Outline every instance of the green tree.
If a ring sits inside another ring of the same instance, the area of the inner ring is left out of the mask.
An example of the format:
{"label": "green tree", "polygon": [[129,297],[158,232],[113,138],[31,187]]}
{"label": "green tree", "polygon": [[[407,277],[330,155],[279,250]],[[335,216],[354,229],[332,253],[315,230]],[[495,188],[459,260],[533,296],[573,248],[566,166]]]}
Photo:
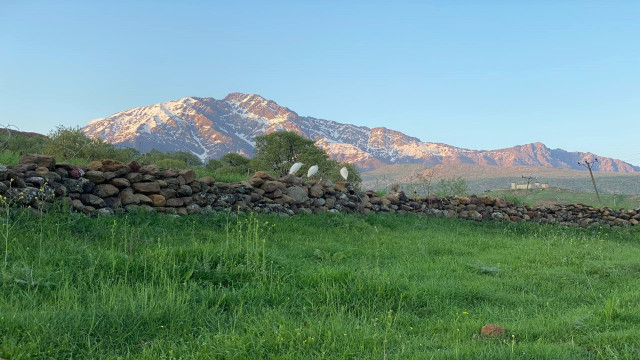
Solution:
{"label": "green tree", "polygon": [[167,154],[158,150],[154,148],[150,151],[141,155],[137,161],[138,161],[144,164],[156,164],[163,159],[168,158]]}
{"label": "green tree", "polygon": [[241,167],[248,168],[250,161],[250,159],[238,153],[231,152],[222,156],[219,161],[222,166]]}
{"label": "green tree", "polygon": [[335,182],[343,180],[339,172],[343,166],[347,167],[349,174],[348,181],[356,185],[360,183],[361,179],[360,175],[354,165],[331,160],[324,150],[315,146],[314,141],[303,137],[295,133],[282,131],[256,137],[255,157],[251,160],[250,167],[257,170],[263,170],[277,176],[282,176],[287,174],[291,166],[296,162],[301,162],[305,164],[298,174],[300,176],[306,176],[306,170],[313,165],[318,165],[319,169],[316,178],[328,179]]}
{"label": "green tree", "polygon": [[174,159],[166,158],[158,161],[154,164],[162,168],[169,169],[181,169],[179,170],[191,168],[191,167],[184,162],[185,161]]}
{"label": "green tree", "polygon": [[178,152],[173,153],[169,153],[168,152],[167,157],[171,159],[182,161],[186,164],[190,166],[200,166],[204,165],[200,158],[190,152],[180,151]]}
{"label": "green tree", "polygon": [[116,153],[115,147],[111,144],[107,143],[100,139],[87,137],[79,127],[69,128],[59,125],[50,133],[48,138],[44,147],[44,152],[60,160],[67,160],[82,159],[88,161],[113,157]]}
{"label": "green tree", "polygon": [[258,170],[264,170],[276,176],[283,176],[287,174],[290,167],[296,162],[302,162],[307,166],[302,169],[308,168],[308,166],[317,165],[319,166],[319,176],[326,172],[330,167],[328,155],[321,149],[315,146],[313,140],[305,138],[293,132],[282,131],[256,137],[255,154],[252,164]]}
{"label": "green tree", "polygon": [[20,155],[31,153],[43,153],[46,139],[46,136],[25,133],[21,133],[15,130],[8,128],[0,128],[0,151],[8,151]]}

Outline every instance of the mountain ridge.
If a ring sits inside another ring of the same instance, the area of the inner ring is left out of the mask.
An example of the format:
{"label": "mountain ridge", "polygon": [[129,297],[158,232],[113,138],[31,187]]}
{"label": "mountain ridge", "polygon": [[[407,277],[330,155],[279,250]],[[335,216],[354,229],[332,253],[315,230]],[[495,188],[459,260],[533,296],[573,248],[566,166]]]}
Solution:
{"label": "mountain ridge", "polygon": [[[363,170],[370,170],[391,164],[420,164],[431,165],[464,163],[469,164],[507,166],[536,166],[581,169],[577,162],[597,155],[587,152],[570,152],[560,149],[551,149],[539,142],[492,150],[471,150],[440,143],[426,142],[398,131],[382,127],[372,128],[341,123],[334,121],[299,115],[294,111],[260,95],[235,92],[220,100],[208,97],[187,97],[160,103],[125,110],[105,118],[93,120],[82,129],[88,136],[97,137],[116,145],[133,147],[144,152],[155,148],[162,151],[189,151],[205,161],[211,158],[218,158],[228,152],[236,152],[252,157],[255,136],[283,130],[292,131],[313,140],[335,160],[353,163]],[[640,172],[640,167],[615,159],[597,156],[599,162],[594,166],[594,170],[608,172]]]}

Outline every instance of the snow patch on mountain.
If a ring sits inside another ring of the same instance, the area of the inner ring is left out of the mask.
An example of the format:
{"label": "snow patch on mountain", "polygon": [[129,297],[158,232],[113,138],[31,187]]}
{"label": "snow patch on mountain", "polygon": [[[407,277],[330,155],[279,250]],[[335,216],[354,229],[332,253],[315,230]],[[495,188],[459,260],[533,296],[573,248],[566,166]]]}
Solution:
{"label": "snow patch on mountain", "polygon": [[[459,148],[446,144],[425,142],[400,132],[381,127],[373,128],[340,123],[329,120],[300,116],[295,112],[272,101],[255,94],[231,93],[221,100],[210,98],[189,97],[123,111],[105,118],[92,120],[83,130],[87,135],[100,138],[111,143],[134,147],[144,152],[154,148],[164,151],[190,151],[205,162],[212,158],[219,158],[230,151],[253,156],[256,137],[274,131],[289,130],[311,139],[334,159],[353,163],[362,169],[367,170],[394,163],[433,165],[447,163],[462,163],[504,166],[529,165],[580,169],[576,162],[591,155],[587,153],[572,153],[559,149],[550,149],[538,142],[506,149],[482,151]],[[639,172],[640,168],[618,160],[598,157],[600,161],[595,169],[602,171]]]}

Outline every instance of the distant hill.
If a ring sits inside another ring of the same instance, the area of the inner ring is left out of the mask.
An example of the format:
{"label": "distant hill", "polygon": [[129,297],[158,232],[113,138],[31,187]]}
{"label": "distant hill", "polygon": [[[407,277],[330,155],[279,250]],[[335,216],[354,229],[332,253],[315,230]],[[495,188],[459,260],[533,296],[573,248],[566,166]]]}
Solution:
{"label": "distant hill", "polygon": [[[403,189],[412,192],[413,186],[409,184],[419,182],[430,177],[436,182],[441,179],[460,177],[465,179],[471,193],[483,193],[484,191],[509,188],[511,182],[526,183],[522,176],[532,176],[536,181],[546,183],[553,187],[585,192],[594,192],[588,171],[530,166],[505,167],[463,164],[450,164],[448,165],[440,165],[430,168],[424,165],[395,165],[385,166],[375,170],[362,173],[362,184],[363,188],[380,189],[387,188],[393,184],[401,184]],[[593,172],[600,192],[612,194],[640,194],[640,173],[621,173]]]}
{"label": "distant hill", "polygon": [[[163,151],[189,151],[205,161],[212,158],[218,158],[229,152],[237,152],[249,156],[253,156],[255,136],[283,130],[293,131],[315,141],[316,145],[326,150],[331,157],[339,161],[353,163],[362,170],[371,170],[394,164],[417,164],[433,166],[440,164],[462,164],[493,165],[498,167],[530,166],[556,168],[579,169],[578,161],[597,156],[592,153],[570,152],[560,149],[551,149],[539,142],[495,150],[471,150],[440,143],[425,142],[400,132],[382,127],[370,128],[299,115],[295,112],[272,101],[255,94],[232,93],[221,100],[210,98],[188,97],[162,103],[125,110],[105,118],[92,120],[83,130],[87,135],[101,138],[110,143],[133,147],[144,153],[154,148]],[[629,173],[640,172],[640,168],[619,160],[598,156],[599,161],[594,167],[595,171]]]}

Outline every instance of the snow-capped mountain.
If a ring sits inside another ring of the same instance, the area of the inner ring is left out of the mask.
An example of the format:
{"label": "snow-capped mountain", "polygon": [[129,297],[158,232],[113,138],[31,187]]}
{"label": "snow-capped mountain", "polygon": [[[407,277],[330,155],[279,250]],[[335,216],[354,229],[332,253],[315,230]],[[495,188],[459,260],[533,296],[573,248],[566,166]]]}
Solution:
{"label": "snow-capped mountain", "polygon": [[[577,162],[594,155],[589,153],[569,152],[559,149],[549,149],[542,142],[495,150],[470,150],[439,143],[430,143],[384,127],[370,128],[310,117],[299,116],[296,112],[255,94],[231,93],[223,99],[189,97],[153,105],[140,107],[117,113],[106,118],[92,120],[83,130],[88,136],[97,137],[114,144],[133,147],[143,152],[155,149],[172,152],[189,151],[205,161],[212,158],[218,158],[229,152],[236,152],[249,156],[253,155],[255,136],[282,130],[292,131],[316,141],[316,145],[326,150],[333,159],[356,164],[361,170],[368,170],[389,164],[424,164],[461,163],[504,166],[524,165],[581,169]],[[594,170],[612,172],[640,172],[640,168],[619,160],[598,157],[599,162],[594,166]]]}

